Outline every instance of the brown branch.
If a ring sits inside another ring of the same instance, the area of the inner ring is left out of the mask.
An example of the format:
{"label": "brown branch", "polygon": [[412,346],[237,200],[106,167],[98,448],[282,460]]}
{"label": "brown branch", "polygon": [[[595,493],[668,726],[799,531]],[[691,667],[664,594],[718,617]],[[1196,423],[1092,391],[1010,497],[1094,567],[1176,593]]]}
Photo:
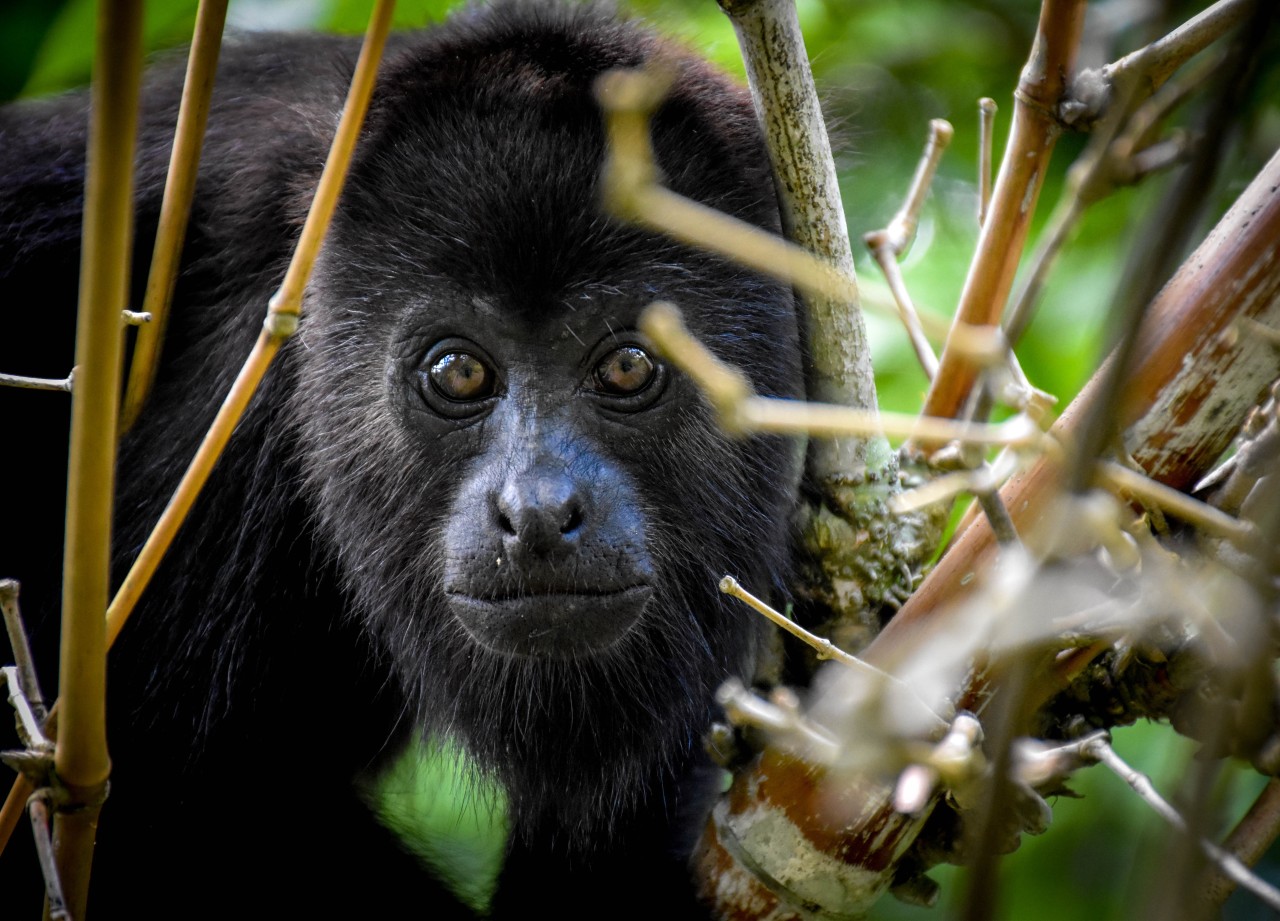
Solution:
{"label": "brown branch", "polygon": [[[954,323],[980,326],[997,324],[1010,291],[1037,199],[1060,128],[1055,111],[1065,94],[1079,42],[1084,8],[1083,0],[1044,0],[1035,43],[1016,90],[1010,137],[994,190],[992,200],[960,299]],[[976,380],[978,371],[968,359],[957,353],[948,340],[923,409],[924,415],[954,417],[960,412]]]}
{"label": "brown branch", "polygon": [[1101,68],[1083,71],[1073,82],[1071,89],[1072,101],[1064,108],[1063,117],[1071,124],[1088,124],[1103,116],[1117,98],[1141,99],[1157,91],[1183,64],[1244,20],[1259,5],[1257,0],[1220,0],[1210,7],[1161,38]]}
{"label": "brown branch", "polygon": [[[1223,842],[1223,849],[1232,854],[1245,865],[1252,866],[1258,862],[1280,834],[1280,779],[1271,778],[1245,815]],[[1217,873],[1209,880],[1205,889],[1205,900],[1215,908],[1219,908],[1236,888],[1236,882],[1224,873]]]}
{"label": "brown branch", "polygon": [[[1151,478],[1184,490],[1204,473],[1230,442],[1249,410],[1258,403],[1280,371],[1280,355],[1266,342],[1229,334],[1239,316],[1272,325],[1280,324],[1280,259],[1276,259],[1275,240],[1280,238],[1280,198],[1271,190],[1280,184],[1280,153],[1269,162],[1148,309],[1135,353],[1138,357],[1126,375],[1120,414],[1125,447]],[[989,565],[995,541],[988,525],[971,514],[954,546],[862,656],[877,664],[918,642],[949,604],[962,597],[974,574]],[[1048,456],[1000,491],[1020,531],[1033,527],[1060,489],[1060,460]],[[1064,413],[1050,433],[1070,440],[1096,395],[1105,365]]]}

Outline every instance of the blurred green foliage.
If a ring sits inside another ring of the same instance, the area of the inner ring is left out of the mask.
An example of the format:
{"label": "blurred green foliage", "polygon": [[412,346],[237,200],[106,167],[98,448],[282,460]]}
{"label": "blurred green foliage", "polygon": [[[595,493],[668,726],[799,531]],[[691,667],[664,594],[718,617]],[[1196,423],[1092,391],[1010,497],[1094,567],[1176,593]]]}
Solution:
{"label": "blurred green foliage", "polygon": [[[921,309],[947,315],[959,294],[976,237],[977,99],[988,95],[998,102],[996,163],[1012,102],[1012,93],[1035,26],[1038,3],[1029,0],[798,0],[799,13],[835,142],[849,229],[856,243],[864,232],[884,226],[899,206],[923,144],[929,118],[951,119],[957,132],[936,180],[918,238],[905,261],[906,281]],[[1044,837],[1027,840],[1002,866],[1001,916],[1008,919],[1119,921],[1144,916],[1143,895],[1160,884],[1169,833],[1117,778],[1096,769],[1080,774],[1072,786],[1085,798],[1056,802],[1054,825]],[[1040,313],[1018,351],[1031,381],[1067,402],[1096,366],[1101,351],[1100,330],[1131,244],[1147,232],[1142,222],[1164,185],[1158,179],[1093,207],[1053,272]],[[411,752],[384,781],[380,808],[388,823],[409,835],[416,816],[436,829],[418,847],[435,863],[449,862],[468,899],[478,904],[495,869],[491,859],[502,838],[501,809],[460,780],[451,792],[430,796],[454,762],[453,754],[424,759]],[[10,0],[0,6],[0,99],[65,89],[88,80],[93,32],[92,0]],[[1280,55],[1273,35],[1250,103],[1237,114],[1224,170],[1213,187],[1205,189],[1204,226],[1190,236],[1197,241],[1280,143]],[[634,0],[628,6],[732,72],[743,73],[731,27],[712,0]],[[230,28],[316,28],[359,33],[367,20],[372,0],[232,0]],[[1121,3],[1097,3],[1098,18],[1146,10],[1152,17],[1138,26],[1090,32],[1081,59],[1093,66],[1119,56],[1191,15],[1201,5],[1173,0]],[[897,324],[872,314],[869,319],[882,405],[904,411],[918,408],[926,383]],[[1119,731],[1116,747],[1167,791],[1175,791],[1185,775],[1192,746],[1164,727],[1146,726]],[[152,50],[182,43],[190,33],[196,0],[147,3],[146,40]],[[875,918],[910,919],[950,916],[964,890],[964,870],[943,867],[934,874],[944,882],[943,908],[931,912],[884,901]],[[1222,822],[1234,821],[1261,786],[1260,777],[1230,768],[1221,784]],[[1065,168],[1084,145],[1081,137],[1062,138],[1038,210],[1038,228],[1061,191]],[[396,26],[411,27],[438,20],[458,3],[448,0],[403,0],[397,5]],[[882,301],[876,269],[857,244],[859,269],[870,299]],[[1233,920],[1266,916],[1257,903],[1237,893],[1226,912]]]}

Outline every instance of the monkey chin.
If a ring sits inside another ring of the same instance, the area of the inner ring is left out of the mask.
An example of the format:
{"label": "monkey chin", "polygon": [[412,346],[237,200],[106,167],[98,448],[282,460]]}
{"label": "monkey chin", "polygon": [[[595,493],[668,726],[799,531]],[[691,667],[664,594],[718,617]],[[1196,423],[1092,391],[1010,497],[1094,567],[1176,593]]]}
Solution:
{"label": "monkey chin", "polygon": [[618,590],[549,592],[502,598],[484,598],[462,593],[451,593],[447,596],[452,612],[470,636],[490,651],[518,658],[567,660],[601,653],[618,643],[639,621],[653,593],[651,586],[640,584]]}

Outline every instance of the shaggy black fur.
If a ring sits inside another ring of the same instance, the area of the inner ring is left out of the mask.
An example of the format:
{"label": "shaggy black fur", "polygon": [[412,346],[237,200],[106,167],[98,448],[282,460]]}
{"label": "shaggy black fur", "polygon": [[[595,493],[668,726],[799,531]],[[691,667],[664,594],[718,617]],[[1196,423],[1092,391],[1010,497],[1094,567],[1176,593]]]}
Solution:
{"label": "shaggy black fur", "polygon": [[[660,57],[677,67],[676,84],[655,125],[655,147],[670,187],[771,230],[779,224],[765,155],[746,93],[704,64],[600,7],[510,2],[461,13],[441,27],[392,39],[353,170],[308,295],[302,330],[285,348],[112,657],[109,690],[112,793],[103,814],[90,906],[98,917],[374,915],[392,909],[445,917],[463,911],[373,818],[358,792],[414,733],[456,739],[508,793],[513,834],[494,914],[596,915],[618,909],[695,912],[683,862],[710,795],[699,742],[723,678],[750,673],[759,629],[715,591],[726,571],[764,588],[780,585],[798,469],[794,449],[777,439],[729,439],[717,431],[706,403],[680,374],[663,367],[638,395],[602,387],[595,369],[619,346],[645,347],[633,328],[640,309],[655,298],[678,302],[696,333],[721,356],[747,369],[760,392],[796,397],[801,389],[796,317],[790,292],[745,270],[606,218],[597,205],[603,131],[590,86],[600,72]],[[306,211],[359,47],[352,38],[253,35],[224,49],[186,255],[155,393],[121,451],[115,554],[122,575],[170,493],[256,334]],[[70,368],[87,99],[80,94],[0,109],[0,370],[58,377]],[[5,391],[4,484],[29,500],[4,529],[3,574],[24,580],[23,606],[45,635],[57,617],[66,395]],[[172,63],[149,74],[139,155],[137,279],[149,256],[181,80]],[[496,383],[475,402],[450,404],[428,381],[431,364],[452,351],[479,356]],[[15,879],[30,841],[18,839],[0,862],[0,899],[15,918],[38,895],[36,878]]]}

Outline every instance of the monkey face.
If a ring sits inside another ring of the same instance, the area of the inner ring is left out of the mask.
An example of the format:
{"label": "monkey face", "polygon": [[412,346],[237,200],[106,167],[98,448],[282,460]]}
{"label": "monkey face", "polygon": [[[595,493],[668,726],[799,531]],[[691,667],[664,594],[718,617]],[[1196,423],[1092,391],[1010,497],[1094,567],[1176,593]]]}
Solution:
{"label": "monkey face", "polygon": [[[418,372],[418,389],[425,411],[458,420],[451,438],[475,451],[445,525],[444,591],[447,608],[474,640],[493,652],[521,656],[573,658],[611,647],[643,617],[653,596],[654,567],[646,543],[645,505],[628,470],[630,440],[640,440],[662,415],[667,370],[633,333],[607,334],[601,342],[585,349],[566,321],[558,338],[529,328],[524,336],[500,335],[487,348],[451,338],[430,348]],[[534,348],[531,341],[552,342],[550,347]]]}

